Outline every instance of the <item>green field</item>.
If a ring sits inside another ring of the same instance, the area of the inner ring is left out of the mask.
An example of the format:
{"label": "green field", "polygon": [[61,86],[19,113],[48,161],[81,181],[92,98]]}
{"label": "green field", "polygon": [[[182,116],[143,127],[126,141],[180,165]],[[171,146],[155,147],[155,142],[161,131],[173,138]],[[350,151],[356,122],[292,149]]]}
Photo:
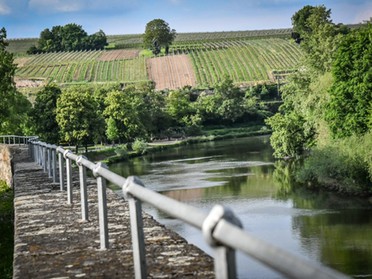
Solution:
{"label": "green field", "polygon": [[[290,38],[290,29],[225,32],[197,33],[187,33],[179,34],[170,49],[170,55],[187,54],[192,62],[198,87],[203,88],[210,87],[228,76],[237,84],[244,84],[276,82],[278,78],[283,78],[286,74],[295,70],[302,55],[300,48]],[[18,55],[26,48],[19,42],[23,40],[15,40],[17,44],[11,40],[9,48],[16,52],[18,68],[16,74],[16,78],[28,80],[39,79],[58,83],[95,82],[118,82],[131,83],[149,80],[147,72],[147,60],[151,56],[138,54],[134,57],[105,61],[101,56],[108,53],[111,49],[96,51],[65,52],[30,55]],[[141,49],[142,39],[141,35],[119,35],[115,36],[109,36],[110,46],[115,49],[129,47]],[[34,42],[31,38],[24,43]]]}

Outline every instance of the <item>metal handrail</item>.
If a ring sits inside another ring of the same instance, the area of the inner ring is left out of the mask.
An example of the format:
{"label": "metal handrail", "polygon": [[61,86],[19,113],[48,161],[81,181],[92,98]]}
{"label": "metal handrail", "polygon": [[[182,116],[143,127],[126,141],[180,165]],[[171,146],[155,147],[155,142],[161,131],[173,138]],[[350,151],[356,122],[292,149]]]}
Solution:
{"label": "metal handrail", "polygon": [[[215,252],[214,262],[216,278],[236,278],[235,250],[239,250],[289,278],[322,278],[326,279],[337,278],[350,278],[345,275],[322,265],[301,258],[273,245],[259,239],[242,229],[241,223],[231,210],[220,205],[215,205],[208,214],[197,208],[173,199],[146,188],[139,178],[132,176],[125,178],[110,171],[104,163],[93,163],[83,156],[79,156],[66,149],[34,140],[29,140],[29,146],[30,156],[52,177],[54,182],[59,183],[61,191],[67,190],[67,203],[73,203],[72,192],[72,160],[79,168],[79,174],[81,197],[81,212],[83,221],[89,219],[86,180],[86,168],[92,172],[97,181],[100,242],[101,249],[109,249],[106,192],[106,181],[109,181],[115,185],[121,187],[125,198],[129,204],[135,275],[136,278],[147,278],[146,270],[145,247],[142,218],[142,202],[145,202],[166,213],[201,230],[206,242],[212,247]],[[58,157],[58,168],[56,162],[56,157]]]}
{"label": "metal handrail", "polygon": [[31,140],[36,140],[39,138],[36,136],[27,136],[9,135],[0,135],[0,144],[16,145],[17,144],[26,144]]}

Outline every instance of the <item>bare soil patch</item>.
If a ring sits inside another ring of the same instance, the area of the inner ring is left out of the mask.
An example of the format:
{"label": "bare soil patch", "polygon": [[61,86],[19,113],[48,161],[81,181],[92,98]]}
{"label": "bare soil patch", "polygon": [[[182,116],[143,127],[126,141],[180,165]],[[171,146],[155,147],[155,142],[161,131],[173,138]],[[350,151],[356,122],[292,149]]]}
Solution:
{"label": "bare soil patch", "polygon": [[132,59],[138,57],[139,53],[139,50],[133,49],[127,49],[123,50],[116,50],[106,51],[102,53],[102,55],[96,60],[103,61],[110,61],[119,60]]}
{"label": "bare soil patch", "polygon": [[45,80],[41,79],[25,79],[15,78],[15,80],[16,88],[37,87],[43,86],[45,84]]}
{"label": "bare soil patch", "polygon": [[27,62],[31,59],[33,58],[30,57],[23,57],[19,58],[15,58],[14,61],[14,65],[15,63],[18,67],[22,67],[25,66]]}
{"label": "bare soil patch", "polygon": [[191,86],[196,86],[196,79],[192,63],[187,55],[181,54],[183,55],[176,55],[160,57],[152,58],[147,60],[147,70],[149,79],[155,81],[155,89],[159,90],[168,89],[176,89],[181,88],[188,85]]}

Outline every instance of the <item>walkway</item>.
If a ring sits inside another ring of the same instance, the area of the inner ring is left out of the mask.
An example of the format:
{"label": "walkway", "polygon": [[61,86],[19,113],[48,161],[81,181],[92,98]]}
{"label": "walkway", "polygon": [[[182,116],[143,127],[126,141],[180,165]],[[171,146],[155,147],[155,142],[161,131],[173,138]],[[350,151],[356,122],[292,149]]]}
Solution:
{"label": "walkway", "polygon": [[[88,180],[89,206],[90,222],[81,222],[80,198],[77,168],[73,181],[73,204],[68,206],[66,193],[59,190],[59,185],[53,183],[37,164],[27,157],[27,149],[15,148],[13,157],[14,169],[15,242],[13,278],[134,278],[131,238],[129,223],[129,215],[127,203],[110,190],[107,191],[110,248],[106,250],[100,250],[96,183],[94,179]],[[150,216],[144,213],[144,227],[146,247],[146,254],[148,278],[214,278],[213,265],[213,259],[198,248],[187,243],[186,240],[157,222]]]}

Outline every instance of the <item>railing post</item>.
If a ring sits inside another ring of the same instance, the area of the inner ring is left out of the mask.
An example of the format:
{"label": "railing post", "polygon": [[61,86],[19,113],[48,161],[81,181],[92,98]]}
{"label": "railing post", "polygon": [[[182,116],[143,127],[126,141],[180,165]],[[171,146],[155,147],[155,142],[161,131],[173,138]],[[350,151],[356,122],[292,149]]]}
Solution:
{"label": "railing post", "polygon": [[66,172],[67,190],[67,202],[68,204],[72,204],[73,200],[72,197],[72,169],[71,160],[72,159],[68,158],[68,154],[72,152],[70,150],[66,150],[63,155],[64,155],[65,160],[66,164]]}
{"label": "railing post", "polygon": [[65,179],[64,168],[63,160],[64,158],[61,150],[58,150],[61,147],[58,147],[57,150],[58,151],[58,155],[59,173],[59,177],[60,191],[63,191],[64,189],[64,183]]}
{"label": "railing post", "polygon": [[48,162],[48,177],[51,178],[52,178],[52,170],[53,172],[52,165],[52,150],[51,146],[47,146],[47,150]]}
{"label": "railing post", "polygon": [[142,208],[141,201],[135,198],[128,192],[130,185],[136,184],[136,185],[144,187],[144,185],[137,177],[131,176],[126,179],[125,185],[124,183],[123,187],[123,191],[124,197],[128,200],[130,213],[131,234],[132,240],[133,258],[134,262],[135,278],[138,279],[142,279],[147,278],[146,256],[143,227]]}
{"label": "railing post", "polygon": [[80,189],[81,197],[81,206],[82,220],[84,221],[88,221],[88,202],[87,191],[86,172],[86,167],[82,165],[81,160],[84,159],[88,159],[84,156],[79,156],[77,159],[77,164],[79,168]]}
{"label": "railing post", "polygon": [[51,151],[52,155],[51,153],[52,161],[52,171],[53,183],[57,183],[58,182],[57,179],[57,171],[56,154],[56,147],[55,145],[51,147]]}
{"label": "railing post", "polygon": [[39,142],[37,143],[38,149],[38,156],[37,154],[38,158],[38,162],[39,166],[42,166],[42,148]]}
{"label": "railing post", "polygon": [[213,248],[215,252],[214,263],[215,274],[217,279],[230,279],[237,278],[236,269],[236,265],[235,250],[229,247],[224,246],[216,241],[213,237],[213,232],[219,221],[223,219],[237,226],[242,227],[242,225],[240,221],[229,208],[224,207],[220,205],[215,205],[212,209],[207,217],[203,222],[202,231],[205,239],[208,244]]}
{"label": "railing post", "polygon": [[100,250],[109,249],[108,231],[107,208],[106,185],[106,179],[100,176],[99,176],[98,172],[100,168],[107,168],[107,166],[100,162],[98,163],[97,163],[93,171],[93,175],[95,176],[97,181],[98,199],[99,218],[100,236]]}
{"label": "railing post", "polygon": [[46,172],[47,172],[47,158],[48,160],[47,154],[47,150],[46,146],[43,146],[42,148],[43,152],[43,156],[42,161],[43,171]]}
{"label": "railing post", "polygon": [[33,157],[34,162],[38,163],[37,162],[37,147],[35,143],[33,142],[31,142],[32,147]]}

